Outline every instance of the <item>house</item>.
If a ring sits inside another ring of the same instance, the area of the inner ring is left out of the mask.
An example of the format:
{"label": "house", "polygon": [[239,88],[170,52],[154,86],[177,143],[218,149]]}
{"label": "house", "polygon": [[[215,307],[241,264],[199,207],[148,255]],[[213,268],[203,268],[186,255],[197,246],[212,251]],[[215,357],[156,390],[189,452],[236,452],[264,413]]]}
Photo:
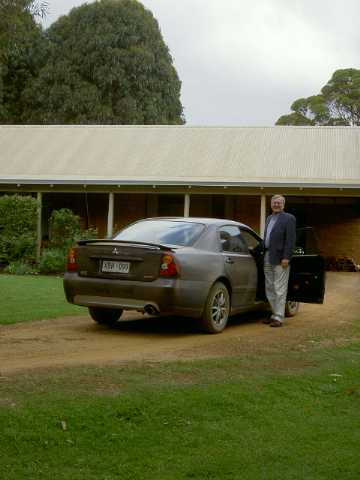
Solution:
{"label": "house", "polygon": [[202,216],[231,218],[247,223],[260,233],[264,230],[265,219],[270,209],[270,199],[273,194],[280,193],[286,196],[286,209],[297,217],[298,225],[312,226],[317,236],[323,255],[336,257],[347,256],[360,263],[360,127],[202,127],[180,126],[10,126],[0,126],[0,194],[25,193],[37,196],[42,205],[38,223],[39,239],[48,233],[48,220],[52,210],[67,207],[80,215],[84,226],[96,226],[101,236],[110,236],[119,228],[137,219],[152,216]]}

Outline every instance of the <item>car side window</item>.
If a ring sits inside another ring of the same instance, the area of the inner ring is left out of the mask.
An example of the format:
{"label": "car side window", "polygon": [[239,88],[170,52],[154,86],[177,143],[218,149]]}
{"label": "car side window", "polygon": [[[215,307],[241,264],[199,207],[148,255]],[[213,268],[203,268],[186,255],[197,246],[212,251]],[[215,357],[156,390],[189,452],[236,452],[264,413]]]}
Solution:
{"label": "car side window", "polygon": [[242,237],[246,243],[246,244],[248,247],[249,251],[252,251],[258,248],[259,248],[260,243],[259,239],[250,232],[247,230],[243,230],[242,228],[241,233]]}
{"label": "car side window", "polygon": [[247,245],[243,238],[242,239],[241,233],[239,228],[235,226],[224,226],[219,229],[219,233],[221,246],[221,250],[225,252],[242,253],[249,253]]}

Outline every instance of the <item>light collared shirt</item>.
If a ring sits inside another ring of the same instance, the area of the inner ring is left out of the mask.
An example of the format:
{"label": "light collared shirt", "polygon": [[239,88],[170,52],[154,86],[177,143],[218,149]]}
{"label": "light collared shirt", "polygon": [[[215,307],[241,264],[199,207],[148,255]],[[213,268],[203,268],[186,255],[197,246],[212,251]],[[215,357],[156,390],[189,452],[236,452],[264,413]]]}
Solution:
{"label": "light collared shirt", "polygon": [[276,223],[278,219],[278,214],[272,214],[268,223],[266,231],[265,244],[265,248],[269,248],[271,232]]}

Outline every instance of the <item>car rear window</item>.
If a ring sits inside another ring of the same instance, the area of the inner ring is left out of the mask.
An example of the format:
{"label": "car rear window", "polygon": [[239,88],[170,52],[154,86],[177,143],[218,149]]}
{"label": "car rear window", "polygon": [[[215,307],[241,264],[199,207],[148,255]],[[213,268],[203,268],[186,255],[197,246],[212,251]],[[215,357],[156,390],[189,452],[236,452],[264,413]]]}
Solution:
{"label": "car rear window", "polygon": [[205,227],[203,224],[183,221],[161,220],[148,220],[138,222],[127,227],[120,231],[114,238],[115,240],[147,242],[151,243],[181,246],[191,246],[199,237]]}

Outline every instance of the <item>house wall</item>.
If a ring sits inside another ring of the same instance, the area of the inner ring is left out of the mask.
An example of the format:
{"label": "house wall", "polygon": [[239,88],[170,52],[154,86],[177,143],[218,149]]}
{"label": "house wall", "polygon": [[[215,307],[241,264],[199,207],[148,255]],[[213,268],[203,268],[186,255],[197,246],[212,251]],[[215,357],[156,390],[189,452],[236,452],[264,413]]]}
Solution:
{"label": "house wall", "polygon": [[[192,195],[190,198],[190,211],[189,213],[191,217],[212,217],[214,206],[215,201],[214,196],[210,195]],[[223,205],[221,205],[220,209],[223,214]],[[217,201],[217,206],[219,203]],[[222,196],[221,199],[222,201]]]}
{"label": "house wall", "polygon": [[230,195],[191,195],[190,212],[190,216],[199,217],[209,217],[222,218],[234,220],[247,224],[256,231],[259,232],[260,226],[260,196]]}
{"label": "house wall", "polygon": [[261,196],[236,196],[234,203],[234,210],[233,219],[240,222],[247,224],[257,232],[260,233],[260,210]]}
{"label": "house wall", "polygon": [[[124,194],[115,194],[114,203],[114,233],[123,227],[139,219],[143,218],[147,216],[147,194],[132,194],[126,193]],[[105,226],[107,223],[107,216],[108,206],[106,206],[105,215]],[[103,235],[106,236],[106,230]]]}
{"label": "house wall", "polygon": [[49,232],[48,226],[50,217],[53,210],[57,210],[63,208],[70,208],[75,214],[80,216],[82,228],[97,227],[99,236],[106,235],[107,212],[108,206],[108,195],[105,193],[92,193],[82,192],[80,193],[44,193],[42,199],[43,210],[42,219],[42,226],[43,236],[47,236]]}
{"label": "house wall", "polygon": [[184,195],[158,194],[158,216],[184,216]]}
{"label": "house wall", "polygon": [[[293,196],[287,195],[285,210],[296,215],[298,226],[312,226],[316,235],[320,252],[327,257],[345,257],[352,258],[356,264],[360,264],[360,198],[348,197]],[[106,236],[107,230],[108,200],[108,193],[99,193],[82,191],[77,193],[73,192],[44,192],[42,198],[43,206],[42,223],[43,239],[48,235],[48,224],[51,213],[54,209],[69,208],[79,215],[84,228],[97,226],[100,238]],[[182,216],[184,211],[184,194],[140,193],[116,193],[114,201],[114,232],[127,224],[139,219],[151,216]],[[259,232],[260,226],[260,195],[191,194],[190,216],[227,218],[236,220],[250,225],[255,231]],[[270,201],[271,195],[267,195],[267,214],[270,214]],[[21,194],[34,194],[34,192],[21,192]],[[9,192],[0,192],[0,194],[12,194]]]}
{"label": "house wall", "polygon": [[313,226],[320,252],[327,257],[345,257],[352,258],[356,264],[360,264],[360,199],[356,198],[326,197],[288,197],[286,205],[286,210],[295,215],[297,219],[298,226]]}

